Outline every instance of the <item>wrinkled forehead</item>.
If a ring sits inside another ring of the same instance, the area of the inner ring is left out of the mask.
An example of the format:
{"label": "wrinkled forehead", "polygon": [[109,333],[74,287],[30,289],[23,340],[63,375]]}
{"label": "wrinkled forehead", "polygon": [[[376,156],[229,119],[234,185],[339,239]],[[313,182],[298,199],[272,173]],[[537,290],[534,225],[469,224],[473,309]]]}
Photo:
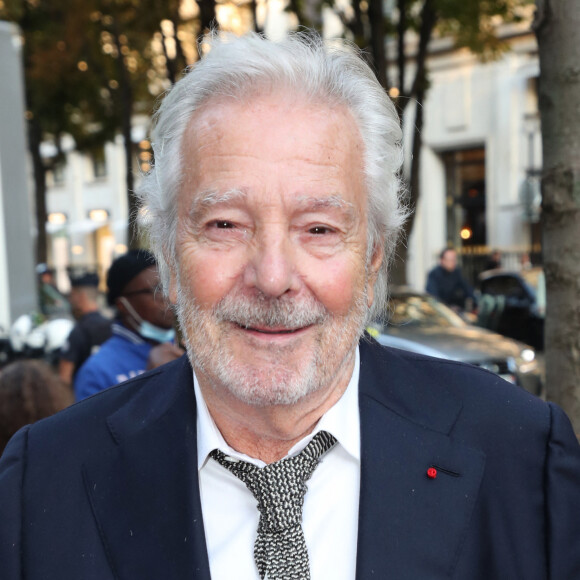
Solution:
{"label": "wrinkled forehead", "polygon": [[[314,122],[306,128],[296,141],[297,146],[302,148],[312,146],[311,155],[316,156],[318,147],[331,124],[319,124],[319,120],[335,120],[336,133],[332,145],[337,147],[352,148],[353,152],[361,161],[361,168],[364,172],[366,149],[357,119],[346,105],[335,100],[290,91],[286,92],[277,87],[269,87],[265,89],[259,88],[246,95],[238,96],[223,95],[210,97],[192,114],[188,120],[181,139],[181,171],[192,169],[191,153],[195,151],[202,152],[218,132],[231,139],[234,133],[238,143],[248,141],[249,131],[271,132],[272,126],[281,127],[280,138],[276,145],[291,144],[291,135],[297,136],[292,127],[299,114],[309,118]],[[245,124],[240,123],[241,118],[245,120]]]}
{"label": "wrinkled forehead", "polygon": [[196,132],[216,119],[216,111],[224,111],[230,109],[239,109],[248,110],[253,104],[263,102],[275,102],[278,108],[280,116],[284,116],[289,111],[300,109],[318,110],[330,114],[338,112],[353,120],[359,137],[359,123],[348,105],[337,98],[321,93],[314,94],[301,91],[294,86],[287,85],[283,82],[273,83],[260,82],[259,86],[245,85],[234,89],[231,93],[212,95],[206,98],[189,117],[182,141],[183,146],[189,132]]}
{"label": "wrinkled forehead", "polygon": [[342,105],[313,102],[291,95],[261,94],[248,103],[233,99],[214,99],[194,115],[185,133],[182,154],[184,177],[182,189],[191,202],[191,194],[196,193],[195,205],[200,209],[238,200],[248,194],[244,187],[258,184],[273,191],[292,192],[292,203],[321,209],[353,207],[353,201],[366,207],[366,192],[364,174],[364,145],[357,125],[348,109]]}

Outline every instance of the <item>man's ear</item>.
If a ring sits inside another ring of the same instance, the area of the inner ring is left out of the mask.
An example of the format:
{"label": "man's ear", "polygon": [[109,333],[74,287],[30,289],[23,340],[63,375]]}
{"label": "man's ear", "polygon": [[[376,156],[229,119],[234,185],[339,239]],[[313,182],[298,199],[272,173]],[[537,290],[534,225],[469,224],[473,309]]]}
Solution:
{"label": "man's ear", "polygon": [[384,257],[384,250],[383,243],[380,242],[375,245],[368,267],[367,272],[368,279],[367,284],[367,297],[368,307],[372,306],[374,299],[374,288]]}

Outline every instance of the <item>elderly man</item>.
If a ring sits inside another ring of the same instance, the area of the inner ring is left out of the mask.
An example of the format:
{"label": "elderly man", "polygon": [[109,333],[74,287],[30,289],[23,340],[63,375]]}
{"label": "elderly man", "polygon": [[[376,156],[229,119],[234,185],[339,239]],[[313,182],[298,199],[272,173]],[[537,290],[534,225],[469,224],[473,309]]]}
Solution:
{"label": "elderly man", "polygon": [[347,48],[328,51],[314,37],[296,35],[277,45],[254,35],[242,39],[215,41],[204,59],[171,91],[160,109],[154,136],[156,167],[146,179],[142,193],[166,291],[176,305],[189,356],[107,391],[17,435],[7,449],[0,471],[0,566],[3,578],[52,579],[307,579],[572,579],[580,571],[580,451],[563,411],[532,397],[485,371],[461,364],[385,349],[362,337],[366,321],[384,307],[386,270],[403,216],[397,199],[400,131],[395,110],[366,64]]}

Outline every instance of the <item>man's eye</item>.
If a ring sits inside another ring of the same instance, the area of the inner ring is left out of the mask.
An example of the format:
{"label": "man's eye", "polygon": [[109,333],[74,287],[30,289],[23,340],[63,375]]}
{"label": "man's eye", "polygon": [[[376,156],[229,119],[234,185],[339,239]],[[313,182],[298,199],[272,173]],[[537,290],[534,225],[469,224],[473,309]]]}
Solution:
{"label": "man's eye", "polygon": [[212,225],[217,228],[220,229],[231,229],[235,227],[233,223],[229,221],[225,220],[216,220]]}
{"label": "man's eye", "polygon": [[320,235],[331,233],[331,229],[325,226],[314,226],[309,229],[309,233],[311,234]]}

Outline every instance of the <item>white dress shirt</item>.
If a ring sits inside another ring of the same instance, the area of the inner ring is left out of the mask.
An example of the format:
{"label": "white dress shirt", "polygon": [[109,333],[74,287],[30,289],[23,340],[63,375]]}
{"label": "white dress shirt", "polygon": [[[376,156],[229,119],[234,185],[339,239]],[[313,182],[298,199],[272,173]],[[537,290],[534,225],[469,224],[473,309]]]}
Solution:
{"label": "white dress shirt", "polygon": [[[353,373],[347,389],[339,401],[321,418],[313,432],[294,445],[287,456],[296,455],[306,446],[318,431],[324,430],[332,434],[339,442],[325,455],[307,483],[308,490],[305,496],[303,510],[303,528],[310,561],[311,580],[351,580],[355,577],[360,479],[360,437],[358,399],[359,353],[357,348]],[[202,511],[212,580],[260,580],[253,557],[253,548],[257,533],[259,517],[256,500],[243,482],[208,456],[212,450],[218,448],[228,455],[263,467],[265,463],[235,451],[225,441],[209,413],[195,376],[194,383],[197,402],[197,430],[198,468]]]}

